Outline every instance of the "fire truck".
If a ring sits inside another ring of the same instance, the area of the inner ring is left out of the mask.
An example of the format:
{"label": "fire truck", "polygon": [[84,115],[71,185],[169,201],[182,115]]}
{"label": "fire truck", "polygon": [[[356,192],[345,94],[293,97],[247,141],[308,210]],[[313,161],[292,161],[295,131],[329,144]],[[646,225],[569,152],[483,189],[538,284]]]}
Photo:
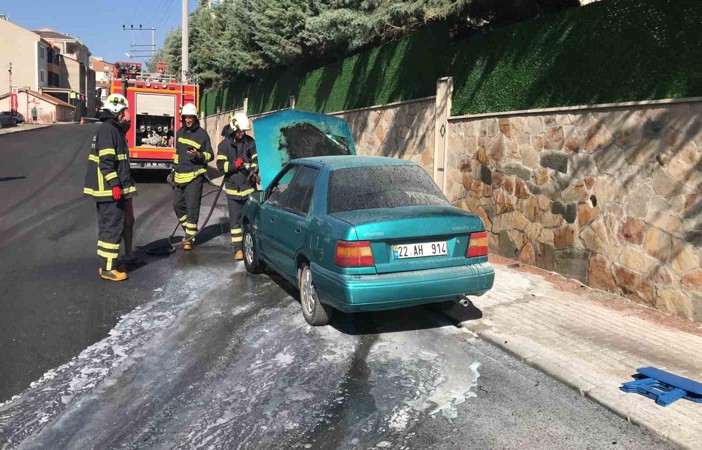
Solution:
{"label": "fire truck", "polygon": [[119,93],[127,97],[132,115],[132,126],[127,134],[130,157],[130,165],[132,169],[171,169],[175,150],[175,135],[182,125],[179,114],[181,108],[184,104],[192,103],[199,108],[199,88],[198,84],[182,83],[174,76],[167,75],[165,65],[159,62],[157,73],[143,73],[141,63],[129,62],[115,62],[108,93]]}

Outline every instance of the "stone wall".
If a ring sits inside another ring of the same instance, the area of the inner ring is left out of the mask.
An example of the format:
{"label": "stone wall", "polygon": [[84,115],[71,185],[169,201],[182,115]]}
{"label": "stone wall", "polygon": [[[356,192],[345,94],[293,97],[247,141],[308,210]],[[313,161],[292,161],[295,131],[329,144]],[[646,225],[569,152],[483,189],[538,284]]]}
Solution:
{"label": "stone wall", "polygon": [[655,307],[683,317],[702,320],[702,114],[702,102],[691,101],[620,107],[607,107],[544,113],[455,118],[450,120],[447,156],[447,195],[453,203],[482,217],[490,234],[490,247],[493,252],[566,275],[593,287],[620,293]]}
{"label": "stone wall", "polygon": [[434,169],[435,98],[419,100],[332,114],[343,118],[348,122],[356,144],[358,155],[398,157],[418,163],[431,175]]}
{"label": "stone wall", "polygon": [[[359,155],[396,157],[413,161],[423,166],[430,175],[433,173],[435,112],[435,99],[432,98],[342,112],[331,113],[346,120],[350,127]],[[204,118],[204,126],[210,136],[213,148],[216,148],[220,140],[219,136],[224,126],[228,123],[230,111]],[[252,121],[261,116],[251,116]],[[244,112],[242,108],[234,112]]]}

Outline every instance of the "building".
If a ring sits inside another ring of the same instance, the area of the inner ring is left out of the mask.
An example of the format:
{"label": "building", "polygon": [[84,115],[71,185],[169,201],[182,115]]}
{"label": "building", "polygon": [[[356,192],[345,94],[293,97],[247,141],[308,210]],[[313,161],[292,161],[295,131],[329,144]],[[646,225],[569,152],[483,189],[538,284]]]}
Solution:
{"label": "building", "polygon": [[[17,95],[18,101],[18,112],[23,114],[27,123],[42,123],[69,122],[73,121],[76,107],[47,94],[43,94],[30,89],[20,88]],[[0,110],[5,111],[10,109],[10,93],[0,94]],[[36,111],[37,121],[33,119],[33,111]]]}
{"label": "building", "polygon": [[96,88],[96,106],[99,108],[106,99],[108,95],[109,84],[112,78],[114,64],[107,62],[102,58],[96,57],[90,57],[90,68],[95,72]]}
{"label": "building", "polygon": [[78,36],[74,37],[57,32],[49,28],[45,28],[33,31],[52,46],[54,52],[60,54],[58,71],[59,71],[59,85],[48,87],[41,91],[47,93],[65,102],[76,106],[76,120],[85,116],[95,116],[96,107],[95,100],[95,73],[90,67],[90,50],[80,41]]}
{"label": "building", "polygon": [[10,86],[30,89],[34,91],[39,91],[45,87],[50,86],[49,62],[52,57],[51,51],[51,44],[38,35],[15,24],[6,19],[0,19],[0,95],[10,93]]}

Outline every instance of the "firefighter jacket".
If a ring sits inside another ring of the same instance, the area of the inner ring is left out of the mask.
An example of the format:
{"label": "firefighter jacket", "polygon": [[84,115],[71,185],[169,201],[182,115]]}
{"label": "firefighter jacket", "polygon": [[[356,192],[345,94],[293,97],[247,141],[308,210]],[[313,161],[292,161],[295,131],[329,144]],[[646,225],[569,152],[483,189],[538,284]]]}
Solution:
{"label": "firefighter jacket", "polygon": [[[174,180],[176,184],[186,184],[192,181],[197,177],[207,172],[207,164],[214,158],[209,136],[205,130],[200,127],[198,121],[189,129],[184,126],[176,133],[176,152],[174,156]],[[191,157],[186,153],[191,148],[197,150],[201,153],[201,157]]]}
{"label": "firefighter jacket", "polygon": [[[258,171],[258,161],[255,140],[246,134],[241,141],[237,141],[231,134],[230,137],[224,139],[218,146],[217,165],[218,169],[225,174],[225,192],[229,198],[240,199],[247,198],[255,189],[255,183],[252,179],[252,174]],[[247,171],[243,163],[239,169],[236,168],[236,162],[238,158],[242,158],[249,166]]]}
{"label": "firefighter jacket", "polygon": [[106,112],[100,117],[103,122],[93,139],[89,156],[83,191],[85,195],[94,197],[99,202],[105,202],[114,201],[112,197],[112,188],[118,186],[122,187],[122,192],[124,199],[136,193],[136,187],[130,172],[129,149],[124,130],[112,114]]}

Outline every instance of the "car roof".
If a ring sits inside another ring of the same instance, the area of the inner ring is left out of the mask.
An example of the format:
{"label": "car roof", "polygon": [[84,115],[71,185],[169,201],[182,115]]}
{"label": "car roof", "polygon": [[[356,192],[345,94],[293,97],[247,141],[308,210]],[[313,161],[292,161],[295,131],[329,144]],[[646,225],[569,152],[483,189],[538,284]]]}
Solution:
{"label": "car roof", "polygon": [[305,164],[326,167],[331,171],[341,169],[357,167],[376,166],[386,166],[390,165],[399,166],[412,166],[417,164],[412,162],[396,158],[384,157],[362,156],[353,155],[345,156],[334,156],[316,157],[295,159],[290,161],[291,164]]}

